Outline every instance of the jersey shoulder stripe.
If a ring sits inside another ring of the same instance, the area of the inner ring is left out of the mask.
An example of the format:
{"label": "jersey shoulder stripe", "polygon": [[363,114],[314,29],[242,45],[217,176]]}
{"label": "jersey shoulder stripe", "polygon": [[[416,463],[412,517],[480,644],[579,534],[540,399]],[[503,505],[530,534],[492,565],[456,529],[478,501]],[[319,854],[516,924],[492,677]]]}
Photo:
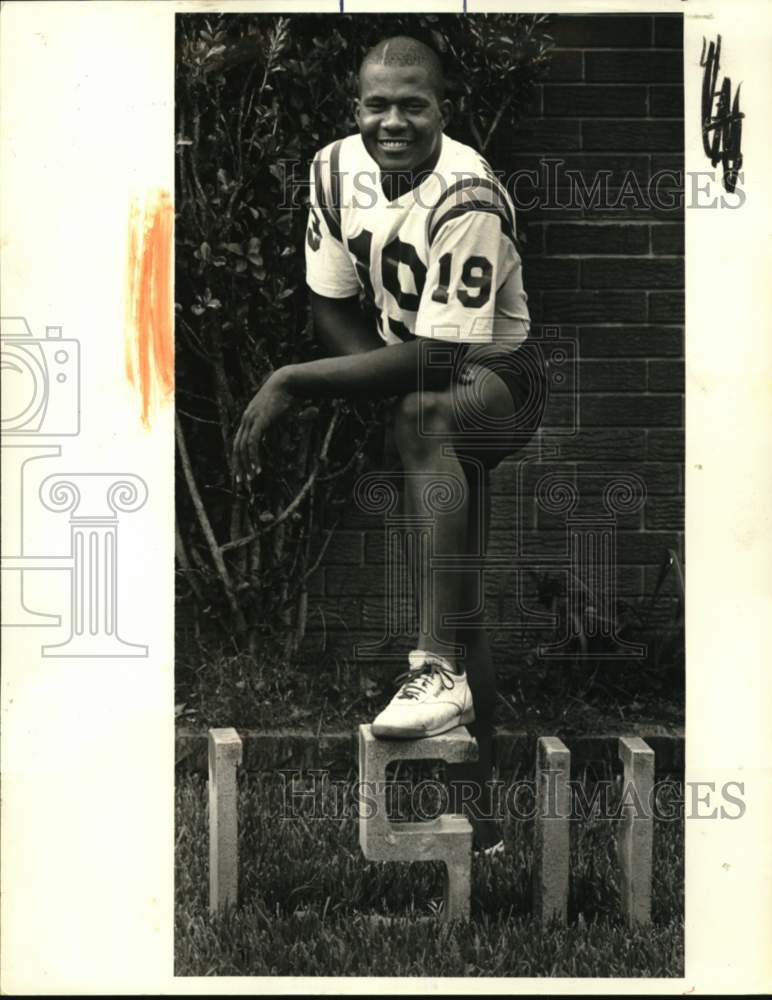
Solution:
{"label": "jersey shoulder stripe", "polygon": [[436,228],[430,235],[430,245],[434,240],[440,228],[452,220],[471,213],[488,214],[498,218],[504,235],[516,246],[515,235],[501,210],[491,205],[480,202],[467,202],[467,203],[449,208],[443,215]]}
{"label": "jersey shoulder stripe", "polygon": [[330,146],[324,148],[315,155],[312,166],[316,203],[324,218],[331,235],[340,242],[341,238],[340,155],[340,150],[343,140],[338,140]]}
{"label": "jersey shoulder stripe", "polygon": [[479,160],[487,177],[493,180],[497,180],[496,176],[492,168],[486,159],[478,154]]}
{"label": "jersey shoulder stripe", "polygon": [[514,211],[503,186],[493,177],[466,177],[451,185],[441,196],[430,212],[427,222],[427,233],[428,245],[432,245],[442,227],[448,222],[470,212],[480,212],[498,215],[501,221],[503,233],[515,243],[515,226]]}

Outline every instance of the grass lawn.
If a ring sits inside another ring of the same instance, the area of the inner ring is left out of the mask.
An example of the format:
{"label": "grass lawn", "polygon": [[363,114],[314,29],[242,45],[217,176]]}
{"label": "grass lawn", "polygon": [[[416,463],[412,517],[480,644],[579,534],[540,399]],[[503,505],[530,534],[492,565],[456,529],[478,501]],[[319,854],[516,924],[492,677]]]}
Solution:
{"label": "grass lawn", "polygon": [[[207,780],[195,775],[178,775],[176,798],[176,898],[175,975],[380,976],[420,976],[677,977],[683,975],[683,823],[656,822],[652,922],[648,927],[628,931],[619,914],[619,882],[616,864],[615,821],[594,818],[571,823],[571,881],[568,925],[542,929],[531,915],[530,888],[532,823],[510,819],[505,824],[506,854],[473,860],[471,921],[468,925],[416,920],[435,911],[442,894],[442,867],[439,863],[407,864],[366,862],[358,845],[358,822],[338,797],[324,797],[326,817],[286,816],[280,778],[246,773],[239,776],[240,908],[212,917],[208,911]],[[408,916],[406,921],[373,923],[368,914]]]}
{"label": "grass lawn", "polygon": [[[200,731],[219,726],[261,730],[289,729],[319,732],[350,731],[361,723],[370,722],[395,693],[394,678],[405,669],[400,663],[390,671],[381,671],[377,680],[363,682],[355,662],[325,657],[314,668],[281,664],[243,654],[228,653],[221,648],[204,646],[177,651],[176,668],[177,723]],[[531,728],[539,735],[552,731],[595,734],[633,726],[683,724],[683,690],[645,676],[638,661],[608,664],[602,661],[586,664],[545,664],[513,673],[498,672],[497,723],[504,728]]]}

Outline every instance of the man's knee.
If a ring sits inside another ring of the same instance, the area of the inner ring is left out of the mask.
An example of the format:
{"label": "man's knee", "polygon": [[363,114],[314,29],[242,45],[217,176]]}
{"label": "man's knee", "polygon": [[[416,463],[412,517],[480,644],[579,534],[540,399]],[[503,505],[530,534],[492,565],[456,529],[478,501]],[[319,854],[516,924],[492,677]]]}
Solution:
{"label": "man's knee", "polygon": [[451,433],[453,426],[452,400],[449,392],[424,391],[407,394],[398,401],[394,413],[394,440],[403,459],[406,453],[423,453],[439,446]]}

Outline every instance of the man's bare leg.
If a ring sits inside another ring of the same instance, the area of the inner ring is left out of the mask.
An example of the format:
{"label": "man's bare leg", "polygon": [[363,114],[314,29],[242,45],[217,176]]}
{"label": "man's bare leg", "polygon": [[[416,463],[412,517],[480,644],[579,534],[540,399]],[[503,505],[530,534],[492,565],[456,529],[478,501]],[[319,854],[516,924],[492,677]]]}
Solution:
{"label": "man's bare leg", "polygon": [[[476,846],[484,848],[494,845],[500,837],[498,824],[492,819],[493,807],[490,784],[493,774],[493,718],[496,697],[495,673],[484,623],[484,584],[481,570],[433,572],[427,557],[416,566],[416,591],[420,623],[418,647],[442,655],[458,669],[466,672],[472,693],[476,720],[467,726],[478,742],[479,759],[475,764],[448,767],[452,811],[466,811],[474,821]],[[480,464],[468,461],[462,465],[452,448],[447,447],[451,432],[456,430],[454,416],[459,403],[447,394],[427,393],[402,399],[394,436],[408,475],[404,501],[406,513],[424,516],[433,523],[433,552],[444,555],[463,554],[483,556],[487,546],[490,503],[487,474]],[[443,513],[428,501],[426,490],[433,482],[440,487],[442,475],[461,478],[464,493],[462,502]],[[487,377],[488,412],[508,417],[514,408],[507,387],[495,376]],[[431,594],[428,619],[421,602],[421,595]],[[453,624],[453,615],[468,614],[468,618],[462,625]],[[464,810],[464,801],[471,807]]]}
{"label": "man's bare leg", "polygon": [[[447,556],[484,553],[487,545],[488,498],[487,477],[480,463],[469,458],[470,449],[465,447],[463,466],[454,448],[462,439],[458,427],[458,417],[461,412],[474,421],[475,408],[484,407],[484,418],[509,419],[514,415],[514,403],[505,383],[492,371],[481,371],[479,384],[453,387],[445,392],[410,393],[398,402],[394,422],[394,439],[406,473],[404,507],[406,514],[425,519],[433,528],[432,554]],[[424,553],[415,566],[416,594],[419,616],[418,647],[444,656],[455,666],[461,667],[457,639],[481,651],[482,662],[489,663],[485,637],[479,635],[483,621],[483,596],[475,591],[474,601],[469,599],[470,573],[462,573],[452,567],[439,571],[430,564],[429,553]],[[464,611],[478,611],[480,617],[465,624],[463,637],[457,637],[453,617]],[[438,503],[442,490],[451,492],[456,488],[459,502]],[[469,663],[474,674],[476,656]]]}
{"label": "man's bare leg", "polygon": [[430,558],[432,554],[451,556],[466,552],[470,501],[468,483],[461,464],[449,443],[452,426],[452,401],[450,393],[425,392],[408,396],[401,400],[395,426],[395,440],[406,474],[403,503],[405,512],[414,522],[423,517],[432,525],[430,543],[407,555],[412,558],[418,621],[417,648],[440,655],[455,667],[459,667],[456,645],[456,626],[447,620],[460,609],[463,578],[457,570],[433,571]]}

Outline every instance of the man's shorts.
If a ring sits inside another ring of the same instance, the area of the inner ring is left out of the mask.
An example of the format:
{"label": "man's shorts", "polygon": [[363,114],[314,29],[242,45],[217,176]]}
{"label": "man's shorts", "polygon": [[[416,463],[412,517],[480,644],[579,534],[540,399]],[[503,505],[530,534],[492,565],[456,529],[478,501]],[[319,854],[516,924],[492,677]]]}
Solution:
{"label": "man's shorts", "polygon": [[[524,449],[540,426],[547,400],[547,366],[542,350],[537,342],[526,340],[516,351],[492,351],[483,355],[476,351],[472,368],[461,355],[452,381],[463,385],[485,377],[485,371],[492,371],[503,380],[513,400],[514,412],[512,419],[504,423],[497,421],[493,426],[484,416],[459,412],[457,422],[463,428],[453,439],[454,450],[461,461],[472,459],[481,462],[484,468],[492,469],[502,461]],[[394,443],[392,423],[388,419],[385,431],[383,463],[387,469],[397,468],[401,463]],[[475,368],[484,370],[475,372]]]}
{"label": "man's shorts", "polygon": [[486,420],[485,415],[459,413],[458,419],[462,432],[455,441],[455,451],[459,458],[472,457],[481,461],[486,468],[493,468],[504,459],[517,453],[526,447],[540,426],[546,406],[548,381],[547,364],[538,341],[526,340],[517,350],[492,352],[477,357],[470,363],[462,361],[456,380],[457,384],[469,384],[475,378],[485,378],[476,368],[494,372],[504,382],[512,397],[514,412],[512,419],[506,422]]}

